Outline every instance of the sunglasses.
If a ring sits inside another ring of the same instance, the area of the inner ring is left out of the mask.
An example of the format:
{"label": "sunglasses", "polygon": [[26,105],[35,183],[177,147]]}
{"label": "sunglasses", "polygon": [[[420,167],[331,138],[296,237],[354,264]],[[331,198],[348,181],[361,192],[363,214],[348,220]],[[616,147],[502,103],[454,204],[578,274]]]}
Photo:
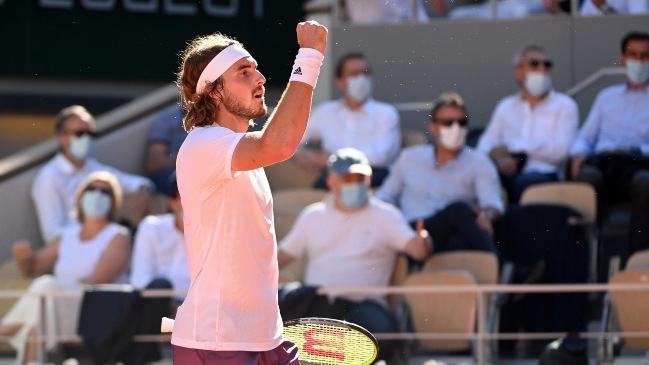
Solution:
{"label": "sunglasses", "polygon": [[98,136],[97,133],[96,133],[92,131],[68,131],[67,134],[76,136],[77,137],[81,137],[85,135],[87,135],[91,137],[91,138],[95,138]]}
{"label": "sunglasses", "polygon": [[532,59],[528,61],[528,63],[529,65],[534,68],[540,68],[538,67],[542,64],[547,70],[552,69],[553,65],[553,62],[549,60],[544,60]]}
{"label": "sunglasses", "polygon": [[94,191],[98,191],[106,195],[112,196],[113,195],[112,190],[108,188],[104,188],[95,186],[90,186],[84,190],[90,192]]}
{"label": "sunglasses", "polygon": [[468,124],[468,118],[464,118],[460,119],[435,119],[435,122],[440,124],[446,127],[450,127],[454,124],[456,123],[461,127],[466,127]]}

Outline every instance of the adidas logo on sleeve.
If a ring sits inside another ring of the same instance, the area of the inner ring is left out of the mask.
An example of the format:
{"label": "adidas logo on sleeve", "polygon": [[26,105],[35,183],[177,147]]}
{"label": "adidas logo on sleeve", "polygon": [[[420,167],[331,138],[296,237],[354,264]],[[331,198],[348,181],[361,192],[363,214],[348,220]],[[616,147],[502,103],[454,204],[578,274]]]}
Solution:
{"label": "adidas logo on sleeve", "polygon": [[299,67],[295,69],[293,73],[295,75],[302,75],[301,67]]}

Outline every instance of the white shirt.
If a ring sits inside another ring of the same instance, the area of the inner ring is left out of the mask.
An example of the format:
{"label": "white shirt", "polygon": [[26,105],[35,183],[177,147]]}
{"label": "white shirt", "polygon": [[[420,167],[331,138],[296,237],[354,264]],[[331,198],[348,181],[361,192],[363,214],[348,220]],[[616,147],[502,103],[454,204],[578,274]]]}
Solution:
{"label": "white shirt", "polygon": [[591,108],[589,115],[580,130],[572,146],[571,155],[581,154],[586,155],[619,149],[628,149],[632,147],[639,147],[645,155],[649,154],[649,85],[640,90],[630,90],[625,83],[608,87],[600,91]]}
{"label": "white shirt", "polygon": [[430,217],[454,202],[464,202],[482,209],[489,207],[494,208],[502,213],[504,209],[499,178],[495,166],[487,157],[480,153],[464,148],[454,160],[449,161],[440,167],[435,167],[435,153],[432,145],[428,144],[405,148],[391,169],[390,173],[377,193],[377,198],[399,206],[407,220],[411,222]]}
{"label": "white shirt", "polygon": [[[371,197],[368,204],[364,209],[353,212],[344,212],[336,209],[333,194],[324,201],[313,204],[302,211],[292,229],[280,243],[280,248],[291,257],[307,257],[307,262],[304,281],[307,285],[330,287],[380,287],[389,285],[397,252],[403,250],[407,244],[416,234],[396,208]],[[341,296],[352,301],[371,299],[386,304],[384,295],[368,294],[352,294]]]}
{"label": "white shirt", "polygon": [[[356,24],[399,23],[399,22],[410,21],[413,17],[411,0],[347,0],[346,5],[347,12],[352,22]],[[426,22],[429,18],[423,4],[423,0],[415,0],[417,3],[417,21]]]}
{"label": "white shirt", "polygon": [[527,162],[522,172],[534,172],[549,173],[562,171],[564,164],[567,159],[572,142],[577,131],[579,121],[577,105],[571,97],[561,93],[552,91],[544,99],[533,108],[518,94],[507,97],[500,101],[496,107],[490,122],[481,137],[477,146],[478,150],[489,153],[493,148],[504,145],[512,152],[527,152]]}
{"label": "white shirt", "polygon": [[136,288],[143,289],[155,278],[167,278],[172,284],[174,290],[186,292],[189,288],[189,269],[188,271],[184,235],[176,226],[176,219],[172,213],[163,215],[146,217],[139,225],[135,239],[130,278],[131,282]]}
{"label": "white shirt", "polygon": [[302,140],[302,146],[313,140],[321,140],[324,152],[332,153],[339,149],[349,147],[358,149],[366,155],[371,165],[375,167],[388,167],[396,158],[399,152],[401,144],[401,137],[398,112],[395,107],[389,104],[369,99],[358,110],[352,110],[348,108],[344,100],[340,99],[321,103],[312,113],[306,130]]}
{"label": "white shirt", "polygon": [[[617,13],[622,14],[642,14],[649,13],[649,0],[606,0],[606,5],[611,8]],[[596,6],[595,6],[591,0],[584,0],[579,13],[584,16],[594,16],[603,14],[601,10]]]}
{"label": "white shirt", "polygon": [[215,125],[209,127],[194,128],[188,135],[180,149],[176,164],[178,185],[184,212],[184,229],[191,284],[187,297],[178,310],[172,338],[173,345],[190,348],[217,351],[268,351],[283,343],[283,327],[277,300],[278,275],[277,254],[271,192],[263,169],[235,172],[231,170],[232,155],[243,134]]}
{"label": "white shirt", "polygon": [[[62,231],[57,260],[54,267],[53,272],[58,281],[65,284],[70,285],[78,284],[93,273],[104,252],[116,235],[121,234],[119,233],[128,235],[128,230],[124,227],[114,223],[109,223],[106,227],[90,240],[82,241],[80,237],[82,226],[78,225],[68,227]],[[124,270],[110,283],[124,283],[128,282],[127,266]]]}
{"label": "white shirt", "polygon": [[35,206],[42,238],[45,244],[51,243],[60,233],[65,226],[76,223],[74,216],[76,208],[76,193],[81,182],[90,174],[97,171],[107,171],[115,175],[125,194],[135,194],[142,186],[153,187],[152,183],[146,178],[126,173],[115,168],[101,163],[92,158],[88,158],[79,170],[61,153],[59,153],[42,167],[35,178],[31,191],[31,196]]}

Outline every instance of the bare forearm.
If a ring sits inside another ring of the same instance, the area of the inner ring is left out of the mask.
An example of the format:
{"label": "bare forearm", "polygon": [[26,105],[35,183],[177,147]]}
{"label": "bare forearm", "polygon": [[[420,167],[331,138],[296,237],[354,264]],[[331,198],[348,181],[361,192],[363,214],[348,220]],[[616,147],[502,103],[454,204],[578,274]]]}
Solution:
{"label": "bare forearm", "polygon": [[281,160],[289,158],[293,155],[299,144],[305,132],[311,107],[313,88],[305,83],[295,81],[291,81],[287,87],[277,107],[269,119],[263,130],[261,141],[265,147],[269,152],[276,151],[281,152]]}

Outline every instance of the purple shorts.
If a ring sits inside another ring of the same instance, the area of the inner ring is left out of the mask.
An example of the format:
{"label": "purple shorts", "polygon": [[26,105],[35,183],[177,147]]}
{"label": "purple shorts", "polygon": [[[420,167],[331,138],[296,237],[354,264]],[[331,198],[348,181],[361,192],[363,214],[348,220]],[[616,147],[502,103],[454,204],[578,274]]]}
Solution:
{"label": "purple shorts", "polygon": [[173,364],[180,365],[274,365],[300,365],[298,357],[299,353],[298,347],[290,341],[285,341],[274,349],[262,352],[236,351],[217,351],[203,350],[188,348],[172,345],[172,356]]}

